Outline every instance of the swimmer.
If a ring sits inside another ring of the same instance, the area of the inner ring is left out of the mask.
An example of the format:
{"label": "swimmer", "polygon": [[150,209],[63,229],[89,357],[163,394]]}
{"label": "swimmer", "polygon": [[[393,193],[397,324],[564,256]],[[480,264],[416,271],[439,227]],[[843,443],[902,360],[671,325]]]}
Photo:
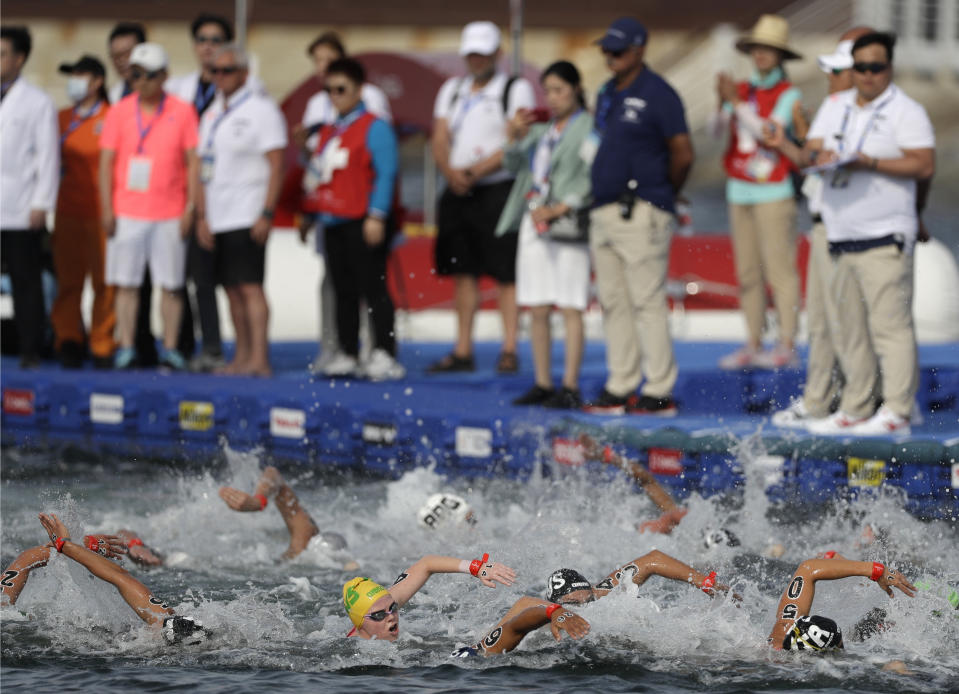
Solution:
{"label": "swimmer", "polygon": [[486,587],[495,588],[497,583],[507,586],[511,586],[515,578],[515,570],[502,564],[488,562],[489,554],[484,554],[482,559],[462,560],[451,557],[432,555],[425,556],[400,574],[389,589],[378,584],[368,578],[356,577],[345,583],[343,587],[344,606],[353,626],[347,637],[395,641],[399,635],[399,608],[406,604],[423,586],[434,573],[464,573],[477,577]]}
{"label": "swimmer", "polygon": [[153,596],[148,588],[108,557],[116,558],[126,553],[126,548],[116,536],[85,536],[83,545],[74,543],[70,538],[68,529],[56,515],[40,513],[39,518],[50,539],[50,543],[22,553],[6,572],[1,581],[4,599],[14,605],[32,570],[47,565],[54,551],[71,559],[83,566],[94,576],[114,586],[139,618],[157,629],[168,643],[181,643],[193,645],[204,641],[208,633],[196,619],[178,615],[161,600]]}
{"label": "swimmer", "polygon": [[473,528],[477,524],[477,519],[471,507],[465,499],[451,492],[444,492],[431,495],[417,513],[418,521],[425,527],[434,530],[444,527],[457,526]]}
{"label": "swimmer", "polygon": [[[915,594],[915,587],[898,572],[887,569],[882,563],[849,560],[834,552],[827,552],[820,558],[807,560],[800,564],[783,594],[777,608],[777,618],[767,641],[777,650],[812,650],[823,651],[844,648],[842,633],[835,621],[827,617],[816,615],[810,615],[817,581],[839,579],[856,576],[867,577],[876,582],[890,597],[894,597],[893,587],[912,598]],[[858,638],[864,638],[869,634],[857,628]]]}
{"label": "swimmer", "polygon": [[126,556],[131,560],[143,567],[150,567],[162,565],[164,560],[163,556],[145,544],[138,534],[132,530],[124,529],[117,530],[117,536],[124,543],[127,548]]}
{"label": "swimmer", "polygon": [[[269,497],[274,497],[274,503],[285,523],[290,535],[289,546],[281,557],[288,560],[297,557],[313,542],[335,553],[341,553],[348,547],[345,539],[337,533],[327,532],[322,533],[307,511],[300,504],[298,498],[275,467],[269,466],[264,469],[252,495],[228,486],[221,487],[218,494],[231,509],[241,512],[259,512],[264,510],[268,504]],[[343,569],[349,571],[357,570],[360,566],[351,558],[343,558]]]}
{"label": "swimmer", "polygon": [[[506,653],[517,647],[527,634],[549,623],[554,637],[558,641],[564,631],[572,638],[580,639],[589,632],[590,625],[585,619],[569,610],[568,606],[589,603],[606,596],[627,579],[639,587],[651,576],[656,575],[696,586],[712,597],[718,592],[728,592],[730,587],[716,582],[716,571],[704,574],[660,551],[654,550],[617,569],[593,586],[579,571],[566,568],[555,571],[547,580],[546,601],[526,596],[517,601],[491,631],[475,645],[458,648],[452,655],[458,657]],[[735,599],[740,599],[738,595],[732,594]]]}

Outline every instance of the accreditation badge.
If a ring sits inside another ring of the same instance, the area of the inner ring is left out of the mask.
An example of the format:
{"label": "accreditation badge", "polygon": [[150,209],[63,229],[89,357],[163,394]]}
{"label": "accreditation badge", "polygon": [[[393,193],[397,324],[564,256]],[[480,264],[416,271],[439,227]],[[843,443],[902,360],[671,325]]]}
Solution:
{"label": "accreditation badge", "polygon": [[760,182],[764,182],[769,179],[776,166],[777,162],[776,158],[769,152],[763,149],[758,149],[749,159],[746,164],[746,171],[748,176],[754,180]]}
{"label": "accreditation badge", "polygon": [[843,167],[834,171],[830,181],[830,187],[835,188],[842,189],[847,187],[852,174],[852,171],[847,168]]}
{"label": "accreditation badge", "polygon": [[200,179],[202,183],[207,184],[211,182],[213,177],[215,160],[213,153],[208,153],[201,156],[200,169]]}
{"label": "accreditation badge", "polygon": [[128,165],[126,186],[129,191],[145,192],[149,189],[152,167],[152,159],[148,157],[139,155],[135,155],[130,157]]}

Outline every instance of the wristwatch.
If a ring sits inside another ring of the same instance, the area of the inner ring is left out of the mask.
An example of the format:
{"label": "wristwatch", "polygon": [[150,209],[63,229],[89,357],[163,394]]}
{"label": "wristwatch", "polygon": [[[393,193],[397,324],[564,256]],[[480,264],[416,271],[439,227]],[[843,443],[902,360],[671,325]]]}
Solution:
{"label": "wristwatch", "polygon": [[261,217],[262,217],[268,220],[273,220],[275,212],[273,209],[268,208],[264,208],[261,213]]}

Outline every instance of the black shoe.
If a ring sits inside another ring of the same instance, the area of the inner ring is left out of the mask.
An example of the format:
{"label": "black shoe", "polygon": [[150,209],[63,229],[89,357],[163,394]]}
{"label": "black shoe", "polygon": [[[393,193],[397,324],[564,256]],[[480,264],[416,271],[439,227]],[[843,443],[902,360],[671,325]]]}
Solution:
{"label": "black shoe", "polygon": [[603,388],[600,394],[594,401],[587,403],[583,406],[583,410],[590,413],[599,414],[616,415],[625,414],[627,404],[630,398],[636,398],[636,395],[628,396],[618,396],[611,393]]}
{"label": "black shoe", "polygon": [[39,367],[42,363],[38,355],[23,355],[19,362],[19,368],[24,369],[31,369]]}
{"label": "black shoe", "polygon": [[513,400],[511,404],[520,406],[541,405],[556,395],[556,391],[552,388],[544,388],[538,385],[535,385],[523,395]]}
{"label": "black shoe", "polygon": [[94,355],[92,359],[94,369],[99,370],[109,370],[114,368],[114,360],[113,356],[98,356]]}
{"label": "black shoe", "polygon": [[664,417],[672,417],[678,415],[678,408],[675,401],[670,397],[659,398],[645,395],[641,395],[626,405],[626,412],[630,414],[637,414],[654,415]]}
{"label": "black shoe", "polygon": [[542,403],[543,407],[554,409],[579,409],[583,407],[583,402],[579,390],[563,387],[556,391],[552,397]]}
{"label": "black shoe", "polygon": [[439,360],[431,364],[427,369],[427,373],[433,374],[442,373],[471,372],[475,370],[475,363],[472,356],[464,357],[460,357],[454,353],[450,353]]}
{"label": "black shoe", "polygon": [[78,369],[82,368],[84,353],[83,345],[74,341],[64,341],[61,345],[58,352],[58,356],[60,364],[64,369]]}

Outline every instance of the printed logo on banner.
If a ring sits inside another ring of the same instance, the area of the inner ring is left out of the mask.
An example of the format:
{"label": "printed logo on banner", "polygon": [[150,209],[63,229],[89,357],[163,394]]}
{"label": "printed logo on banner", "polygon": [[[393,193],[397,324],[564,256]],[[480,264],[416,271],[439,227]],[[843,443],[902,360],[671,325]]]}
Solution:
{"label": "printed logo on banner", "polygon": [[580,441],[573,439],[558,437],[553,439],[553,456],[557,463],[573,467],[580,466],[585,463],[585,454],[583,445]]}
{"label": "printed logo on banner", "polygon": [[4,388],[2,398],[2,409],[5,414],[24,416],[32,416],[35,412],[35,395],[34,391],[27,389]]}
{"label": "printed logo on banner", "polygon": [[683,470],[683,466],[681,461],[682,453],[679,449],[655,448],[649,449],[648,466],[650,472],[661,475],[670,476],[678,476],[682,474]]}
{"label": "printed logo on banner", "polygon": [[455,429],[455,450],[456,454],[463,457],[485,458],[492,456],[492,430],[485,428],[460,426]]}
{"label": "printed logo on banner", "polygon": [[99,393],[91,393],[89,403],[90,415],[90,421],[94,423],[109,424],[122,424],[124,417],[124,399],[122,395]]}
{"label": "printed logo on banner", "polygon": [[179,404],[179,422],[181,430],[192,431],[207,431],[213,428],[214,422],[214,406],[212,402],[198,401],[181,401]]}
{"label": "printed logo on banner", "polygon": [[305,437],[306,414],[304,410],[288,408],[275,407],[270,409],[270,434],[275,437],[290,438],[301,438]]}
{"label": "printed logo on banner", "polygon": [[878,487],[884,482],[886,471],[886,462],[882,460],[875,460],[850,457],[847,460],[847,468],[848,486],[853,487]]}
{"label": "printed logo on banner", "polygon": [[369,422],[364,422],[362,429],[362,438],[365,443],[391,446],[396,443],[397,435],[397,426],[391,423]]}
{"label": "printed logo on banner", "polygon": [[959,463],[953,463],[951,470],[951,484],[952,488],[959,488]]}

